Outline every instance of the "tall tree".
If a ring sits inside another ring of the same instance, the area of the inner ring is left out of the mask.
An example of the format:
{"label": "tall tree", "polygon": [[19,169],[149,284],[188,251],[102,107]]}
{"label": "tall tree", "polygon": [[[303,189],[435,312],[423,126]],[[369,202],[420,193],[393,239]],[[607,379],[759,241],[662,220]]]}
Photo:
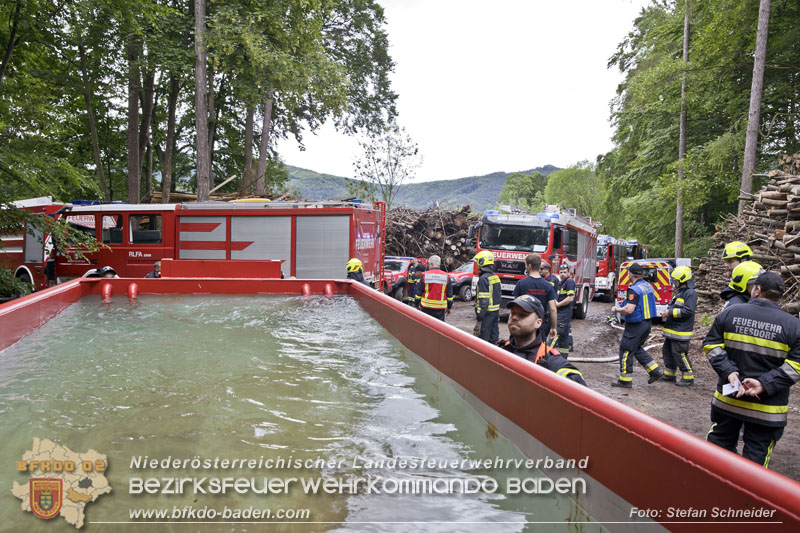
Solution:
{"label": "tall tree", "polygon": [[[741,193],[752,193],[752,176],[755,166],[757,148],[759,137],[761,107],[768,36],[768,30],[770,15],[770,0],[760,0],[754,62],[750,96],[747,131],[741,182]],[[745,200],[740,199],[737,214],[741,215],[745,206]]]}
{"label": "tall tree", "polygon": [[681,104],[679,136],[678,172],[677,177],[678,183],[676,201],[675,247],[675,257],[683,257],[683,225],[684,209],[682,185],[684,170],[684,162],[686,151],[686,128],[687,124],[686,97],[686,74],[685,70],[688,65],[689,43],[689,4],[688,0],[684,0],[683,54],[683,61],[684,71],[681,76]]}
{"label": "tall tree", "polygon": [[362,180],[366,184],[368,189],[375,191],[377,197],[386,203],[387,209],[390,209],[400,186],[407,181],[414,179],[416,171],[423,162],[417,145],[411,138],[404,129],[393,124],[385,129],[382,134],[360,139],[359,144],[362,154],[354,163],[355,177]]}
{"label": "tall tree", "polygon": [[132,29],[128,37],[127,47],[128,81],[128,162],[127,168],[128,172],[128,203],[139,203],[140,199],[141,167],[139,155],[139,88],[140,84],[139,73],[139,49],[135,33]]}
{"label": "tall tree", "polygon": [[196,147],[197,201],[207,201],[209,197],[210,183],[210,158],[207,97],[207,65],[205,31],[206,18],[205,11],[205,0],[194,0],[195,12],[195,109]]}

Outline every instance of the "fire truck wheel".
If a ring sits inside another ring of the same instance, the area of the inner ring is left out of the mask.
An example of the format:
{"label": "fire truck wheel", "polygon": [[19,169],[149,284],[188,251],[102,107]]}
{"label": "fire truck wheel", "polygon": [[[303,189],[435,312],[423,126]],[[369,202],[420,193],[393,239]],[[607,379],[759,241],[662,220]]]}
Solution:
{"label": "fire truck wheel", "polygon": [[602,301],[607,303],[611,303],[615,301],[617,289],[616,280],[612,285],[612,289],[603,294]]}
{"label": "fire truck wheel", "polygon": [[17,277],[21,282],[28,284],[33,285],[33,282],[29,275],[25,272],[21,272]]}
{"label": "fire truck wheel", "polygon": [[403,301],[405,300],[405,292],[406,286],[404,285],[402,286],[397,288],[392,295],[396,300]]}
{"label": "fire truck wheel", "polygon": [[470,283],[466,283],[460,288],[459,293],[462,300],[466,302],[473,300],[473,295],[472,288]]}
{"label": "fire truck wheel", "polygon": [[577,319],[583,319],[587,316],[588,312],[589,302],[589,289],[585,288],[583,291],[583,295],[580,303],[574,307],[573,313],[573,317]]}

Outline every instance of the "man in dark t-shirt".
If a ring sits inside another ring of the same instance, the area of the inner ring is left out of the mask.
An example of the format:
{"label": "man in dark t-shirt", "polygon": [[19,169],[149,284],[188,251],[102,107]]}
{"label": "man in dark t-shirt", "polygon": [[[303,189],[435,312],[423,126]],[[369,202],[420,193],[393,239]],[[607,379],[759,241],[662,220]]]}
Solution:
{"label": "man in dark t-shirt", "polygon": [[543,326],[542,326],[545,331],[549,329],[549,333],[548,337],[552,338],[556,335],[557,325],[556,320],[557,316],[556,305],[556,301],[557,297],[556,292],[552,285],[541,277],[540,272],[542,260],[538,254],[531,253],[526,258],[526,268],[528,275],[517,283],[512,294],[514,298],[526,294],[536,297],[542,304],[544,309]]}

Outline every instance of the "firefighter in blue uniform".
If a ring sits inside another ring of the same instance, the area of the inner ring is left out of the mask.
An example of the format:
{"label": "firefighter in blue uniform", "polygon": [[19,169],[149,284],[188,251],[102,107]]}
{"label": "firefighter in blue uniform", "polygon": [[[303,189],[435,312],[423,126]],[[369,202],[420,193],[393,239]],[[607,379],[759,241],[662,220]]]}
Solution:
{"label": "firefighter in blue uniform", "polygon": [[419,288],[419,283],[425,268],[420,261],[415,263],[417,264],[412,263],[409,268],[409,272],[406,281],[407,290],[406,303],[412,306],[416,306],[416,295]]}
{"label": "firefighter in blue uniform", "polygon": [[634,263],[627,268],[631,284],[628,288],[624,307],[613,307],[611,312],[626,315],[625,326],[619,349],[620,377],[610,384],[615,387],[632,388],[633,383],[633,357],[645,368],[649,375],[648,383],[653,383],[662,377],[664,372],[643,348],[651,330],[651,319],[655,317],[656,309],[654,291],[651,285],[642,278],[644,271],[640,264]]}
{"label": "firefighter in blue uniform", "polygon": [[502,295],[500,278],[494,272],[495,265],[493,253],[487,251],[481,251],[474,258],[480,269],[480,276],[477,284],[476,301],[475,307],[477,322],[473,333],[488,342],[495,343],[499,340],[499,311]]}
{"label": "firefighter in blue uniform", "polygon": [[[691,269],[686,266],[678,266],[672,270],[670,275],[674,292],[672,301],[661,317],[665,320],[663,333],[665,341],[661,349],[665,367],[663,381],[672,382],[681,387],[693,385],[694,381],[693,371],[688,356],[688,352],[694,324],[694,320],[697,303],[697,296],[694,286]],[[682,373],[681,379],[677,381],[677,371],[679,367]]]}
{"label": "firefighter in blue uniform", "polygon": [[557,294],[557,329],[558,339],[556,345],[564,358],[568,358],[568,355],[572,348],[573,342],[571,331],[571,321],[573,310],[576,291],[576,286],[574,281],[571,276],[569,265],[565,263],[561,263],[559,270],[561,281]]}
{"label": "firefighter in blue uniform", "polygon": [[557,276],[552,273],[552,268],[550,264],[544,261],[543,261],[540,268],[540,274],[543,279],[547,281],[553,286],[554,290],[557,295],[560,288],[560,280]]}
{"label": "firefighter in blue uniform", "polygon": [[742,261],[733,268],[729,285],[720,293],[720,297],[726,302],[723,307],[724,309],[732,305],[740,304],[749,301],[750,296],[747,290],[747,285],[749,281],[753,279],[763,270],[761,265],[753,261]]}
{"label": "firefighter in blue uniform", "polygon": [[347,279],[351,279],[366,285],[368,284],[363,275],[363,264],[359,259],[355,258],[351,258],[346,264]]}
{"label": "firefighter in blue uniform", "polygon": [[560,355],[558,350],[548,347],[539,332],[542,322],[541,317],[544,313],[544,309],[540,301],[532,295],[522,295],[506,305],[510,310],[508,325],[511,339],[500,341],[496,344],[504,349],[543,367],[565,378],[573,381],[581,385],[587,386],[580,371],[573,365]]}
{"label": "firefighter in blue uniform", "polygon": [[[741,428],[744,426],[742,456],[768,468],[774,445],[781,437],[786,426],[790,387],[800,381],[800,320],[781,310],[777,303],[785,291],[784,280],[775,272],[763,272],[749,284],[751,299],[748,303],[728,307],[718,315],[704,340],[703,349],[719,378],[712,402],[711,413],[712,426],[707,436],[708,441],[736,453]],[[738,389],[726,397],[723,393],[723,386],[729,384]]]}

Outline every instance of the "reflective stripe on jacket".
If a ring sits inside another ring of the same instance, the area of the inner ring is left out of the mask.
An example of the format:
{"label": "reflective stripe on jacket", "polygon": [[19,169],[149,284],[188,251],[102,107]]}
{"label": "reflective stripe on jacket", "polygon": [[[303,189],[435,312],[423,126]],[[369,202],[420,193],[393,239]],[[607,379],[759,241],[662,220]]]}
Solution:
{"label": "reflective stripe on jacket", "polygon": [[452,306],[453,300],[453,288],[446,273],[438,269],[434,269],[423,272],[420,284],[422,290],[415,295],[416,299],[422,307],[433,309],[448,309]]}
{"label": "reflective stripe on jacket", "polygon": [[[731,306],[723,310],[716,318],[704,341],[704,350],[719,378],[716,391],[712,400],[712,408],[720,410],[733,417],[769,426],[781,427],[786,425],[790,387],[800,380],[800,320],[782,311],[776,303],[761,299],[752,299],[748,303]],[[751,396],[734,397],[722,395],[722,386],[728,383],[729,374],[739,372],[739,381],[749,378],[757,379],[766,389],[758,398]]]}
{"label": "reflective stripe on jacket", "polygon": [[490,270],[482,270],[477,284],[476,303],[476,312],[479,319],[482,319],[485,314],[489,312],[499,312],[502,295],[500,278]]}
{"label": "reflective stripe on jacket", "polygon": [[638,280],[630,289],[634,291],[639,297],[635,310],[625,318],[625,321],[633,323],[652,319],[656,312],[656,305],[653,287],[646,280]]}
{"label": "reflective stripe on jacket", "polygon": [[681,341],[687,341],[691,339],[694,323],[694,319],[697,303],[697,295],[693,287],[683,286],[677,290],[668,308],[668,315],[664,327],[664,337]]}

